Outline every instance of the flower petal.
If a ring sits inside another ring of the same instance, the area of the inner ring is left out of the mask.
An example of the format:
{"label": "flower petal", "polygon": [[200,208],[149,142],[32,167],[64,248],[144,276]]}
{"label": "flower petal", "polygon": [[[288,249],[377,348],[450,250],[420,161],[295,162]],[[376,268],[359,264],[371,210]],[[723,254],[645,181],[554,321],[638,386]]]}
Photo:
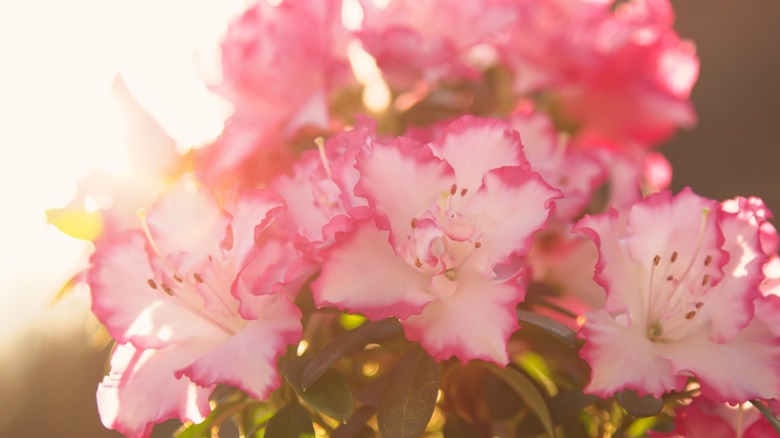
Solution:
{"label": "flower petal", "polygon": [[139,231],[131,231],[99,246],[91,259],[92,266],[87,277],[92,296],[92,310],[108,330],[114,339],[121,343],[130,342],[140,348],[156,348],[175,342],[195,337],[212,338],[222,338],[225,333],[167,295],[162,289],[163,285],[154,283],[155,274],[150,265],[149,256],[145,249],[146,237]]}
{"label": "flower petal", "polygon": [[174,370],[189,363],[203,347],[183,344],[157,350],[153,349],[138,350],[130,344],[119,344],[112,354],[110,374],[104,378],[97,391],[97,403],[101,420],[107,428],[118,430],[129,438],[148,437],[154,424],[173,418],[177,418],[183,421],[201,422],[210,411],[208,400],[212,388],[199,387],[187,379],[178,379],[174,377]]}
{"label": "flower petal", "polygon": [[433,141],[430,146],[436,156],[450,164],[455,172],[456,182],[459,190],[464,188],[475,190],[481,186],[484,175],[491,170],[506,166],[520,166],[528,170],[529,166],[522,152],[522,146],[519,135],[500,120],[464,116],[450,124],[439,138]]}
{"label": "flower petal", "polygon": [[389,232],[378,229],[370,218],[363,218],[355,221],[354,228],[349,232],[337,234],[335,243],[323,252],[323,267],[319,277],[311,286],[315,301],[319,307],[330,306],[360,312],[372,320],[394,316],[402,319],[420,312],[424,306],[434,299],[427,292],[430,288],[428,276],[417,271],[396,254],[388,242]]}
{"label": "flower petal", "polygon": [[503,281],[497,281],[487,277],[480,272],[466,272],[462,270],[458,273],[456,290],[452,296],[441,298],[429,304],[420,315],[415,315],[402,322],[407,339],[420,341],[426,351],[438,360],[445,360],[454,355],[463,362],[478,359],[496,363],[503,366],[509,362],[507,344],[509,337],[518,327],[515,309],[523,297],[524,291],[517,283],[516,277]]}
{"label": "flower petal", "polygon": [[278,387],[280,382],[276,369],[276,358],[284,352],[286,346],[298,343],[302,334],[300,310],[289,302],[284,295],[256,297],[256,303],[261,310],[257,319],[249,321],[243,329],[203,355],[190,365],[176,371],[176,377],[186,376],[194,382],[204,386],[220,383],[232,385],[243,390],[253,397],[261,400],[265,399],[270,391]]}
{"label": "flower petal", "polygon": [[629,326],[627,321],[616,321],[604,310],[588,314],[588,319],[581,332],[581,336],[587,340],[579,354],[587,361],[591,368],[591,379],[584,391],[606,397],[624,389],[634,389],[643,394],[652,394],[657,397],[668,391],[681,389],[687,381],[685,377],[673,374],[672,364],[660,356],[657,346],[649,340],[643,330]]}

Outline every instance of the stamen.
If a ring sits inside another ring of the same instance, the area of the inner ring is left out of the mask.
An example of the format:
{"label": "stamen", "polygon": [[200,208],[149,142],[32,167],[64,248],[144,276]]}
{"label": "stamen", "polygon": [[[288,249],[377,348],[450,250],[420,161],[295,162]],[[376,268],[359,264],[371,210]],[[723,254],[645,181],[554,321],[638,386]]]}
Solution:
{"label": "stamen", "polygon": [[420,258],[416,258],[415,265],[417,268],[421,268],[422,266],[422,262],[418,259]]}
{"label": "stamen", "polygon": [[154,281],[153,279],[149,279],[148,278],[147,283],[151,289],[157,289],[157,285]]}
{"label": "stamen", "polygon": [[[685,270],[679,279],[679,281],[669,293],[669,300],[674,299],[676,291],[677,291],[688,275],[693,267],[696,260],[699,254],[703,243],[707,219],[710,212],[710,210],[706,208],[702,210],[702,220],[701,220],[699,233],[695,250]],[[671,255],[674,261],[676,258],[676,252]]]}
{"label": "stamen", "polygon": [[653,264],[654,266],[658,266],[660,262],[660,257],[659,255],[655,255],[653,259]]}
{"label": "stamen", "polygon": [[704,261],[704,267],[709,266],[712,261],[712,257],[711,255],[707,255]]}
{"label": "stamen", "polygon": [[455,195],[455,194],[457,191],[457,186],[456,184],[452,184],[450,191],[451,195]]}
{"label": "stamen", "polygon": [[412,218],[411,221],[411,228],[414,229],[416,228],[417,224],[417,218]]}
{"label": "stamen", "polygon": [[689,320],[694,318],[696,314],[696,312],[694,311],[690,311],[685,315],[685,319]]}
{"label": "stamen", "polygon": [[674,251],[671,256],[671,262],[674,263],[678,259],[678,255],[679,255],[677,251]]}
{"label": "stamen", "polygon": [[318,149],[320,158],[327,175],[329,179],[332,179],[331,175],[331,171],[324,148],[324,141],[323,137],[317,137],[314,141]]}
{"label": "stamen", "polygon": [[700,301],[696,303],[695,304],[695,308],[697,309],[701,309],[703,307],[704,303]]}
{"label": "stamen", "polygon": [[478,241],[474,243],[474,247],[478,249],[479,248],[482,246],[481,242]]}
{"label": "stamen", "polygon": [[709,282],[710,278],[709,274],[705,274],[702,281],[702,286],[706,286]]}
{"label": "stamen", "polygon": [[183,281],[181,277],[177,274],[174,274],[173,278],[175,278],[173,279],[179,283],[182,283]]}
{"label": "stamen", "polygon": [[673,275],[669,275],[666,279],[668,281],[672,281],[674,279]]}
{"label": "stamen", "polygon": [[460,193],[462,195],[460,196],[465,196],[465,194],[466,194],[468,190],[467,188],[463,188]]}
{"label": "stamen", "polygon": [[193,276],[197,283],[203,283],[204,282],[202,278],[198,273],[194,273]]}
{"label": "stamen", "polygon": [[454,281],[456,276],[456,273],[454,269],[453,268],[449,268],[444,273],[446,278],[452,281]]}
{"label": "stamen", "polygon": [[173,290],[167,285],[163,283],[161,286],[164,292],[170,296],[173,296],[174,294]]}

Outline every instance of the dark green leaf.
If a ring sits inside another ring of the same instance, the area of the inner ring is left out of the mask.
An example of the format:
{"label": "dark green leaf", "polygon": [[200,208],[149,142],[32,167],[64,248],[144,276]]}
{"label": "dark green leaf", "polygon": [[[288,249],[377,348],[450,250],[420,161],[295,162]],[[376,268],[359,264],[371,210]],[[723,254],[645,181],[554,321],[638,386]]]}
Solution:
{"label": "dark green leaf", "polygon": [[361,432],[365,428],[367,423],[375,414],[375,409],[368,406],[362,406],[356,410],[346,423],[339,426],[333,433],[331,438],[354,438],[365,432]]}
{"label": "dark green leaf", "polygon": [[780,421],[772,412],[762,401],[758,400],[750,400],[751,404],[753,404],[769,422],[778,434],[780,434]]}
{"label": "dark green leaf", "polygon": [[390,373],[388,379],[381,393],[377,411],[377,420],[380,432],[383,438],[417,438],[422,435],[430,419],[435,407],[440,373],[439,365],[419,347],[415,347],[400,360]]}
{"label": "dark green leaf", "polygon": [[296,392],[307,404],[326,415],[343,423],[351,416],[355,406],[354,398],[351,390],[345,379],[333,369],[328,369],[305,391],[300,383],[303,372],[309,364],[308,359],[302,358],[295,358],[280,363],[280,370]]}
{"label": "dark green leaf", "polygon": [[521,372],[509,367],[505,368],[500,368],[491,364],[483,364],[486,368],[505,381],[524,401],[529,408],[543,424],[545,432],[552,437],[556,437],[550,412],[544,398],[539,390],[534,384],[531,379]]}
{"label": "dark green leaf", "polygon": [[649,417],[657,415],[663,407],[663,400],[648,394],[642,397],[638,395],[637,391],[633,390],[624,390],[617,394],[617,399],[621,406],[631,415],[637,417]]}
{"label": "dark green leaf", "polygon": [[211,428],[220,424],[231,415],[244,407],[246,400],[233,400],[217,405],[203,422],[187,426],[176,431],[174,435],[175,438],[211,438]]}
{"label": "dark green leaf", "polygon": [[275,415],[269,421],[265,431],[265,437],[270,438],[314,438],[314,431],[312,423],[308,413],[305,409],[296,403],[293,403],[283,408]]}
{"label": "dark green leaf", "polygon": [[449,412],[446,421],[442,431],[445,438],[480,438],[482,435],[475,427],[461,418],[455,412]]}
{"label": "dark green leaf", "polygon": [[552,319],[527,310],[519,309],[517,311],[518,320],[522,323],[530,324],[543,330],[572,348],[576,348],[576,333],[566,326]]}
{"label": "dark green leaf", "polygon": [[384,334],[389,330],[394,330],[400,327],[395,319],[386,319],[378,322],[368,322],[356,328],[345,333],[328,344],[319,352],[311,358],[311,361],[304,371],[301,378],[301,386],[305,391],[312,384],[336,361],[347,352],[359,346],[362,346],[376,339],[378,335]]}

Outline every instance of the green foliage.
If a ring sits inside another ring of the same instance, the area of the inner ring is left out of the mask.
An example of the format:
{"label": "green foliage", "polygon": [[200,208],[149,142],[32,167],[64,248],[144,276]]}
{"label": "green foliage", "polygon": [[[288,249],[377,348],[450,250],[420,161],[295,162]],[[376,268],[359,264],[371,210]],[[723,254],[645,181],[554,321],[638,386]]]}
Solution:
{"label": "green foliage", "polygon": [[311,419],[307,411],[297,403],[293,403],[283,408],[273,417],[269,421],[265,431],[265,437],[270,438],[315,438],[314,430]]}
{"label": "green foliage", "polygon": [[344,423],[351,416],[355,406],[354,398],[350,387],[344,377],[332,369],[326,369],[306,390],[302,385],[302,379],[304,371],[311,363],[307,358],[295,358],[284,361],[280,364],[280,370],[297,394],[302,399],[309,405],[318,411],[340,422]]}
{"label": "green foliage", "polygon": [[377,419],[380,432],[383,438],[415,438],[422,435],[430,419],[435,407],[439,384],[440,372],[439,364],[434,361],[421,347],[415,346],[403,357],[390,374],[381,394],[377,411]]}

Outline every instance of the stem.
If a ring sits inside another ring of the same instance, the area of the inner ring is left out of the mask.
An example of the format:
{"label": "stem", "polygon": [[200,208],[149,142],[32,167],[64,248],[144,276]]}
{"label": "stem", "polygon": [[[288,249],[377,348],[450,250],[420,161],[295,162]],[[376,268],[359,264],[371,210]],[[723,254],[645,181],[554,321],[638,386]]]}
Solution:
{"label": "stem", "polygon": [[762,401],[755,399],[749,402],[760,411],[763,416],[767,419],[774,429],[780,434],[780,421]]}

